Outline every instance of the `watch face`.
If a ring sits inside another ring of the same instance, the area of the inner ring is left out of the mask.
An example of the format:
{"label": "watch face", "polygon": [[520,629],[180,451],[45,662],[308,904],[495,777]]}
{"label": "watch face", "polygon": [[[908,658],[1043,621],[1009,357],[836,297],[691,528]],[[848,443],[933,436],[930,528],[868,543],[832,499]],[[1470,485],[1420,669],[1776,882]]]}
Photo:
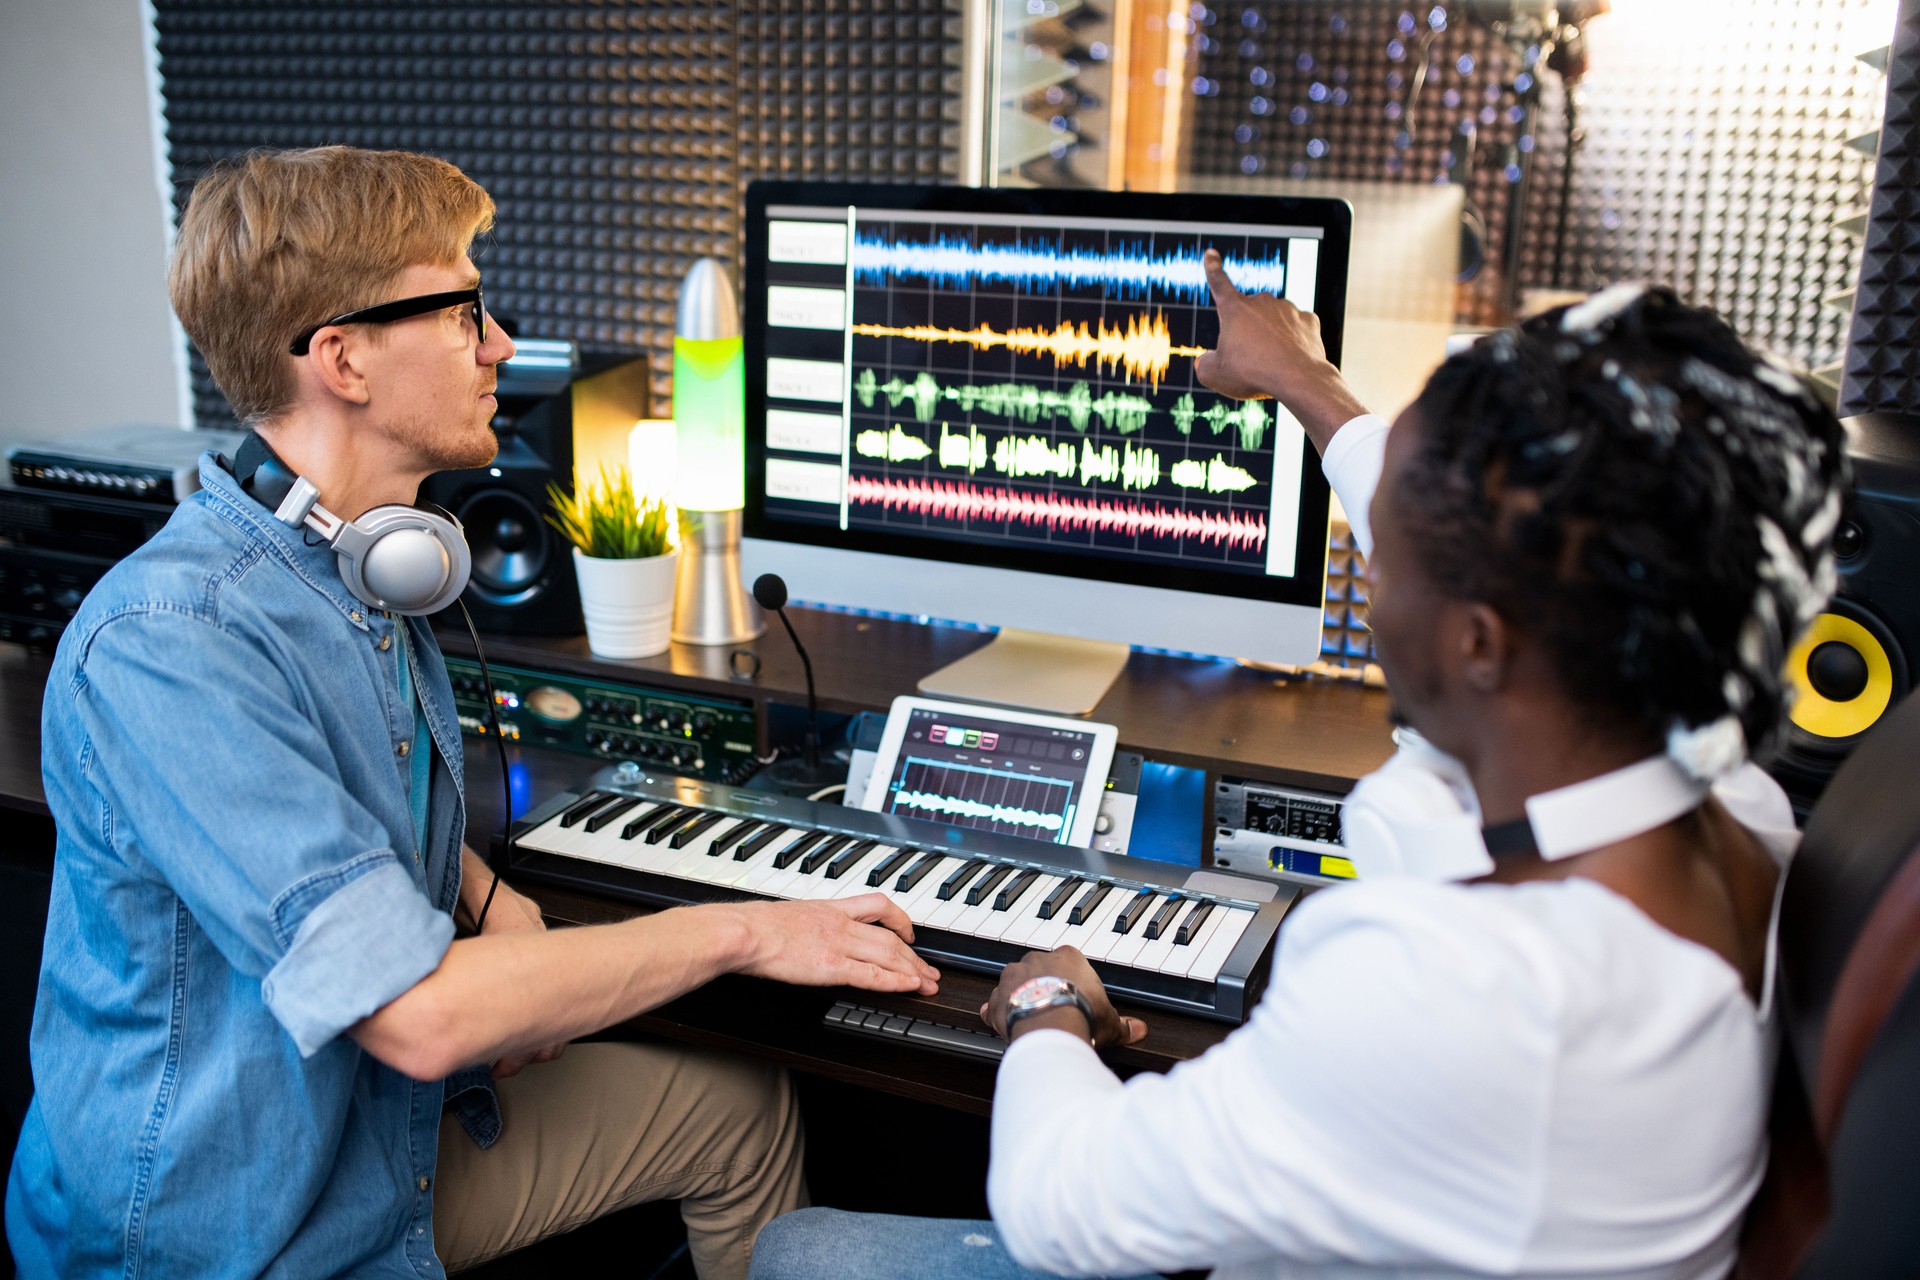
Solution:
{"label": "watch face", "polygon": [[1045,975],[1025,982],[1011,994],[1010,1004],[1015,1008],[1025,1008],[1043,1004],[1063,994],[1070,994],[1073,990],[1072,984],[1066,979],[1051,975]]}

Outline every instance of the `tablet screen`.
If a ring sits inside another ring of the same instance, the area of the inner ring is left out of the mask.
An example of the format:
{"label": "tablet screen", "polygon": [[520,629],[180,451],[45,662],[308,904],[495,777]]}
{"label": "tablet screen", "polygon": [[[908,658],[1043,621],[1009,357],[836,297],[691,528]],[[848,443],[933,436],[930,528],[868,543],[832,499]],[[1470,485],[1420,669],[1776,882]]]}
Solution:
{"label": "tablet screen", "polygon": [[1090,842],[1113,755],[1116,734],[1113,727],[1079,720],[914,698],[899,698],[893,706],[862,808],[1066,845],[1085,846]]}

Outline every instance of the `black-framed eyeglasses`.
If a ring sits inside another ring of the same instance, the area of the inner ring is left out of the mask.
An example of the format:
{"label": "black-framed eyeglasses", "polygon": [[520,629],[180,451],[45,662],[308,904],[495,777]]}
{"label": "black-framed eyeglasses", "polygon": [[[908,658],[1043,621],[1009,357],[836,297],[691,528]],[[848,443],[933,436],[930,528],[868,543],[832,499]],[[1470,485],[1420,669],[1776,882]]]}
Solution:
{"label": "black-framed eyeglasses", "polygon": [[373,324],[388,323],[442,309],[470,303],[479,342],[484,343],[487,337],[486,314],[482,288],[477,285],[470,289],[442,292],[402,299],[339,315],[302,331],[294,339],[289,347],[290,355],[301,356],[308,354],[312,338],[323,328],[348,324]]}

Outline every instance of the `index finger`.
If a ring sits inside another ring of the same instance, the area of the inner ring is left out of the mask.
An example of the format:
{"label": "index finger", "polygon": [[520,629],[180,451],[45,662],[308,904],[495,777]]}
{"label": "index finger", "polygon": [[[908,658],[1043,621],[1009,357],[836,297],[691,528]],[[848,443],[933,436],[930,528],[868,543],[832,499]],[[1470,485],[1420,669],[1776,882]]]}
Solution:
{"label": "index finger", "polygon": [[884,894],[876,892],[829,900],[844,910],[856,921],[875,924],[890,930],[907,942],[912,942],[914,934],[910,917],[894,902]]}
{"label": "index finger", "polygon": [[1217,249],[1210,247],[1204,252],[1202,262],[1207,281],[1216,305],[1239,299],[1242,295],[1224,270],[1223,257]]}

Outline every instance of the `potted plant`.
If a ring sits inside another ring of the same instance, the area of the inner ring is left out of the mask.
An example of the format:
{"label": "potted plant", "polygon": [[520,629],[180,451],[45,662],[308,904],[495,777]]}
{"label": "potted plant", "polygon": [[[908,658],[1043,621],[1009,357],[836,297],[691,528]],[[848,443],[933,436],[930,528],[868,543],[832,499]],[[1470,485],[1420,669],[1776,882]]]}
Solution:
{"label": "potted plant", "polygon": [[663,653],[670,645],[678,554],[672,539],[672,508],[662,499],[636,497],[629,468],[621,466],[610,475],[603,465],[599,482],[569,494],[550,484],[549,495],[553,509],[547,519],[571,542],[590,650],[599,657],[634,658]]}

